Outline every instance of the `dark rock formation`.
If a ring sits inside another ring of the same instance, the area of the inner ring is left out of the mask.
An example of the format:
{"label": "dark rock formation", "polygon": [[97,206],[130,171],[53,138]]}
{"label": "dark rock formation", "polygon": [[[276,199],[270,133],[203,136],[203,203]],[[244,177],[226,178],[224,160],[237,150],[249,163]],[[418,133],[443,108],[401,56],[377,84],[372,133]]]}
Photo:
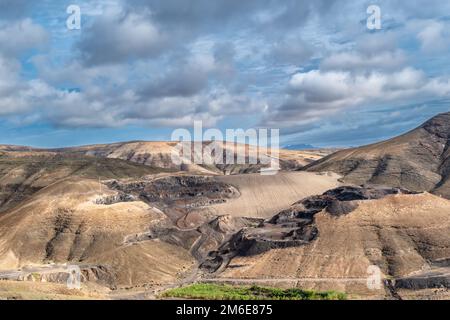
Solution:
{"label": "dark rock formation", "polygon": [[107,183],[108,187],[126,194],[131,194],[147,202],[160,202],[170,204],[179,201],[184,205],[190,205],[195,207],[196,203],[200,203],[196,206],[206,205],[223,202],[227,199],[233,198],[239,196],[239,191],[231,185],[216,181],[208,177],[200,176],[171,176],[150,181],[143,181],[128,183],[124,183],[114,180]]}
{"label": "dark rock formation", "polygon": [[450,289],[450,268],[443,268],[437,270],[422,272],[422,273],[411,276],[398,279],[395,280],[395,288],[398,289],[419,290],[422,289],[443,288]]}

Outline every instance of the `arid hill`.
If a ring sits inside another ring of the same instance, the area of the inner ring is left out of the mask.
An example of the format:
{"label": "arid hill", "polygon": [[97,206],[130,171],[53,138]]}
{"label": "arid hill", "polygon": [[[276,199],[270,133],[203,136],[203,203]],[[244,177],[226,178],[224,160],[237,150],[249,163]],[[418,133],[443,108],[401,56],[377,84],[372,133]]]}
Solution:
{"label": "arid hill", "polygon": [[372,296],[390,296],[389,290],[371,291],[366,286],[368,266],[375,265],[381,269],[384,278],[395,278],[399,291],[408,281],[398,279],[408,278],[410,287],[418,289],[446,286],[441,279],[448,282],[448,278],[433,275],[433,270],[448,272],[450,252],[450,201],[427,193],[421,194],[404,194],[402,190],[388,189],[379,191],[361,188],[349,188],[345,187],[330,191],[321,196],[306,198],[256,227],[242,229],[219,247],[218,251],[212,252],[202,266],[205,271],[214,273],[207,277],[231,283],[256,283],[270,285],[295,286],[326,290],[332,289]]}
{"label": "arid hill", "polygon": [[44,187],[63,179],[70,177],[79,177],[95,179],[99,180],[103,179],[124,178],[137,178],[145,175],[163,172],[168,172],[169,170],[142,165],[118,159],[109,159],[97,158],[79,155],[70,155],[44,151],[24,151],[19,151],[0,152],[0,212],[13,207]]}
{"label": "arid hill", "polygon": [[318,172],[323,171],[331,171],[343,175],[343,181],[356,184],[373,184],[404,188],[415,191],[428,191],[450,199],[450,112],[438,115],[417,128],[403,135],[389,140],[366,146],[339,151],[307,166],[305,170]]}
{"label": "arid hill", "polygon": [[108,287],[160,284],[174,282],[182,273],[192,267],[194,259],[187,251],[180,247],[156,240],[139,243],[132,245],[126,241],[127,237],[146,231],[153,226],[162,226],[168,223],[167,218],[162,212],[140,201],[122,202],[105,205],[96,200],[112,196],[116,193],[94,180],[75,178],[68,178],[60,181],[44,188],[16,207],[0,215],[0,270],[15,270],[28,266],[44,266],[49,263],[66,264],[83,264],[91,280],[98,281]]}

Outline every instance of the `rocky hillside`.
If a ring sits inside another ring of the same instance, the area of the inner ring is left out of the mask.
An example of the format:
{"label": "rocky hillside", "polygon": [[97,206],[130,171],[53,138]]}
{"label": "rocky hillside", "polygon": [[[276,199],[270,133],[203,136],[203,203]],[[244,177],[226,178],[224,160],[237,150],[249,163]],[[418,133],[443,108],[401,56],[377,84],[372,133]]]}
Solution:
{"label": "rocky hillside", "polygon": [[389,295],[401,288],[442,288],[444,282],[448,283],[448,258],[450,253],[449,224],[450,201],[428,193],[412,194],[402,189],[384,188],[341,187],[317,196],[309,197],[302,200],[257,226],[242,229],[227,240],[216,250],[211,252],[202,265],[202,269],[212,278],[232,283],[248,283],[249,279],[258,279],[251,283],[261,283],[267,285],[295,285],[299,287],[321,290],[338,290],[372,296],[377,292],[366,289],[366,282],[369,266],[376,265],[381,269],[384,277],[394,279],[396,289],[389,290],[389,286],[379,292],[380,296]]}
{"label": "rocky hillside", "polygon": [[331,171],[343,175],[343,181],[356,184],[373,184],[404,188],[415,191],[429,191],[450,199],[450,112],[438,115],[417,128],[403,135],[389,140],[366,146],[339,151],[316,162],[307,166],[305,170],[318,172],[323,171]]}
{"label": "rocky hillside", "polygon": [[[169,223],[162,212],[140,201],[124,202],[109,204],[103,204],[97,200],[112,197],[117,193],[93,180],[78,178],[68,178],[60,181],[44,188],[36,193],[28,200],[0,215],[0,270],[18,270],[31,265],[37,267],[53,263],[86,265],[97,274],[95,280],[109,287],[175,282],[180,273],[192,267],[194,260],[187,251],[178,246],[159,241],[147,241],[131,245],[127,239],[146,231],[150,228]],[[102,270],[101,275],[97,270]]]}
{"label": "rocky hillside", "polygon": [[281,249],[291,247],[297,247],[311,243],[319,237],[319,231],[315,222],[315,215],[325,210],[328,215],[338,217],[349,214],[358,208],[360,201],[381,199],[389,195],[404,194],[411,194],[407,191],[393,188],[369,188],[345,186],[330,190],[321,195],[310,196],[294,204],[289,208],[282,211],[270,219],[261,222],[257,227],[242,229],[222,244],[217,251],[211,252],[208,258],[200,266],[208,272],[214,272],[225,269],[233,258],[240,255],[245,256],[257,255],[277,248]]}
{"label": "rocky hillside", "polygon": [[168,170],[146,166],[118,159],[110,159],[96,158],[80,155],[70,155],[51,152],[36,152],[22,151],[14,150],[16,151],[0,152],[0,212],[13,207],[33,194],[43,188],[62,179],[69,177],[78,177],[91,178],[96,180],[101,179],[124,178],[135,178]]}

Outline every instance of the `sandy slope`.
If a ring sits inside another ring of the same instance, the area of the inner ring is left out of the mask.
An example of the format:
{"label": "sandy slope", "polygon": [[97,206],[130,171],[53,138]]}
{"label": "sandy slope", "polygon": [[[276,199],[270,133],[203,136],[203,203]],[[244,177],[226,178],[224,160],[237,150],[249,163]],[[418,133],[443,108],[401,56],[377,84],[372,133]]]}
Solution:
{"label": "sandy slope", "polygon": [[218,177],[216,179],[234,186],[240,191],[241,195],[239,198],[230,200],[226,203],[213,206],[210,210],[217,215],[228,214],[235,216],[267,218],[272,216],[280,210],[305,197],[315,194],[320,194],[339,185],[337,180],[338,176],[334,174],[326,175],[304,172],[280,172],[273,176],[263,176],[259,174],[254,174]]}
{"label": "sandy slope", "polygon": [[91,285],[83,286],[81,290],[68,289],[65,284],[50,283],[40,282],[41,283],[31,282],[6,281],[0,280],[0,300],[4,299],[25,300],[88,300],[107,299],[109,290],[96,286]]}

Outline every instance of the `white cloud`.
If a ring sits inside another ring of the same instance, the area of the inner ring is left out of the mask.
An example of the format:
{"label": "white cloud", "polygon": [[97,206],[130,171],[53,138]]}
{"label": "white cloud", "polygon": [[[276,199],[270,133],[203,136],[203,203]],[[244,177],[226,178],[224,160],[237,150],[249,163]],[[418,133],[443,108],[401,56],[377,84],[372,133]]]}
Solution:
{"label": "white cloud", "polygon": [[432,21],[434,20],[423,23],[417,23],[420,31],[417,36],[421,43],[421,49],[426,53],[436,53],[448,51],[450,48],[450,32],[448,31],[449,25],[442,22]]}
{"label": "white cloud", "polygon": [[9,21],[0,26],[0,53],[10,56],[14,56],[28,49],[42,47],[48,42],[48,35],[44,28],[39,25],[33,23],[31,19],[27,18],[19,21]]}
{"label": "white cloud", "polygon": [[407,59],[403,51],[399,50],[394,51],[388,51],[378,52],[368,55],[353,51],[354,52],[346,52],[334,54],[324,59],[321,64],[321,68],[327,70],[373,70],[386,69],[390,70],[397,69],[404,65]]}
{"label": "white cloud", "polygon": [[304,41],[304,40],[297,36],[286,36],[273,44],[271,50],[271,58],[277,63],[290,63],[295,65],[299,65],[305,62],[312,57],[314,52],[312,46]]}
{"label": "white cloud", "polygon": [[305,125],[321,118],[327,118],[338,112],[345,112],[357,107],[364,107],[411,101],[416,102],[445,97],[450,97],[450,78],[435,78],[429,79],[422,71],[408,67],[399,71],[391,72],[381,72],[355,73],[347,71],[326,71],[314,70],[293,75],[289,83],[287,96],[282,104],[277,108],[268,113],[264,122],[284,127]]}

